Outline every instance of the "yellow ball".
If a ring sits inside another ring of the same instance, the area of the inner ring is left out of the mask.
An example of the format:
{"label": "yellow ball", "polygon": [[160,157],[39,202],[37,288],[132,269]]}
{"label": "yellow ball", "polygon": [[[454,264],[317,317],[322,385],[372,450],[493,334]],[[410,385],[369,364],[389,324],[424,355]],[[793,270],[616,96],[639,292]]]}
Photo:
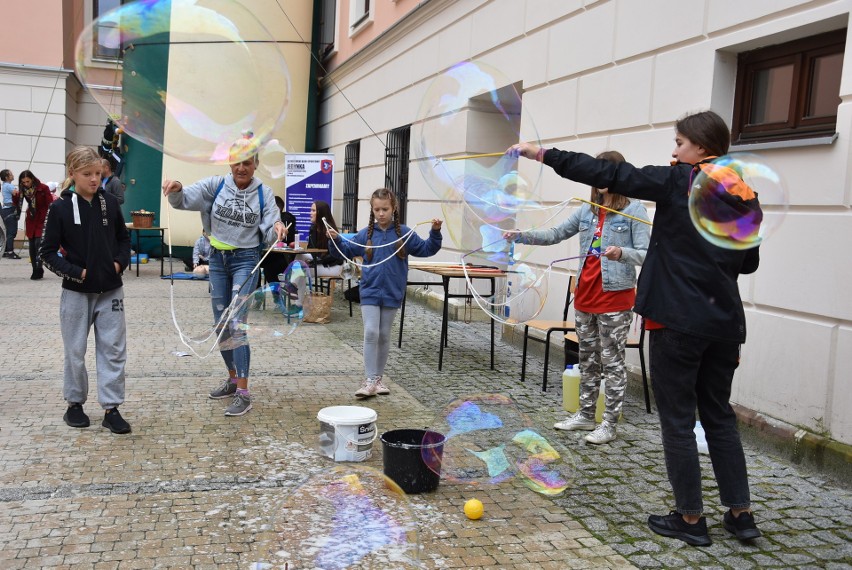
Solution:
{"label": "yellow ball", "polygon": [[469,499],[464,505],[464,512],[467,517],[472,520],[476,520],[481,518],[484,512],[484,507],[481,501],[477,499]]}

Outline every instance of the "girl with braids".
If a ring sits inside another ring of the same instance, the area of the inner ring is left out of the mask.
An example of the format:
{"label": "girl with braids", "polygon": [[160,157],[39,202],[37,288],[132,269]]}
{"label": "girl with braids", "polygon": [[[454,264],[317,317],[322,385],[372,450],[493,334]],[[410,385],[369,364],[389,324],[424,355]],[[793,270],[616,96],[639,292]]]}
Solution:
{"label": "girl with braids", "polygon": [[408,227],[399,223],[398,205],[395,195],[387,188],[380,188],[373,193],[370,201],[371,209],[368,227],[361,230],[350,240],[342,240],[335,229],[327,228],[328,238],[334,242],[329,251],[350,259],[357,256],[364,256],[360,286],[362,317],[364,325],[364,343],[365,379],[354,395],[359,399],[378,395],[388,395],[390,391],[383,381],[383,375],[389,352],[391,326],[404,295],[408,271],[408,256],[431,257],[441,249],[442,241],[441,229],[443,220],[433,218],[429,239],[423,240]]}

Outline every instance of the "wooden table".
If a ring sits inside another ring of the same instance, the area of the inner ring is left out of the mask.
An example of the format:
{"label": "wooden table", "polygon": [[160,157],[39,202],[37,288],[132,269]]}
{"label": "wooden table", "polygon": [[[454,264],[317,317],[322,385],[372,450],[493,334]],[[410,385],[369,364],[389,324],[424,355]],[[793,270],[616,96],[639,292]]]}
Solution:
{"label": "wooden table", "polygon": [[[328,252],[328,249],[316,248],[301,248],[297,249],[293,248],[272,248],[271,253],[286,254],[294,256],[300,254],[323,254]],[[316,263],[314,266],[314,283],[318,285],[318,267]]]}
{"label": "wooden table", "polygon": [[154,231],[159,232],[161,251],[160,260],[161,258],[161,269],[160,276],[164,276],[164,256],[165,250],[164,237],[164,233],[167,228],[158,226],[146,227],[136,227],[131,223],[127,223],[126,226],[130,234],[131,241],[132,243],[133,233],[136,232],[136,275],[139,276],[140,250],[140,233],[144,231]]}
{"label": "wooden table", "polygon": [[[455,294],[449,292],[449,284],[452,279],[466,279],[465,271],[457,264],[453,263],[441,264],[417,262],[409,262],[409,271],[417,270],[436,275],[441,277],[441,281],[407,281],[407,285],[442,285],[444,294],[439,354],[438,371],[442,370],[442,365],[444,349],[448,344],[448,318],[449,298],[474,299],[473,293]],[[484,279],[490,281],[490,293],[486,296],[493,296],[495,292],[495,279],[506,277],[506,272],[497,268],[489,269],[478,268],[468,273],[467,278],[474,279]],[[490,318],[490,368],[494,370],[494,342],[495,328],[494,319]],[[406,299],[406,294],[402,302],[398,346],[401,347],[403,330]]]}

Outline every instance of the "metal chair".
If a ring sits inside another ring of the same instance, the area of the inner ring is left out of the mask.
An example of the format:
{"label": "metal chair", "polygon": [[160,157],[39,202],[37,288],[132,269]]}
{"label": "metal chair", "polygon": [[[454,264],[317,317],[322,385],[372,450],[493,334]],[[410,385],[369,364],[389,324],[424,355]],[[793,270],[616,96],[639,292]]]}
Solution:
{"label": "metal chair", "polygon": [[[550,348],[550,339],[553,332],[575,331],[575,323],[568,320],[568,314],[576,285],[575,276],[570,276],[561,320],[533,320],[525,322],[521,376],[520,380],[525,383],[527,353],[529,339],[545,343],[544,367],[543,374],[542,391],[546,391]],[[529,335],[530,329],[540,331],[545,334],[543,339]],[[565,340],[565,363],[567,366],[567,340]]]}
{"label": "metal chair", "polygon": [[[647,413],[651,413],[650,394],[646,366],[644,350],[645,334],[645,328],[641,325],[638,339],[635,337],[628,337],[625,349],[638,349],[639,353],[644,395]],[[566,342],[578,343],[578,339],[575,331],[565,334]]]}

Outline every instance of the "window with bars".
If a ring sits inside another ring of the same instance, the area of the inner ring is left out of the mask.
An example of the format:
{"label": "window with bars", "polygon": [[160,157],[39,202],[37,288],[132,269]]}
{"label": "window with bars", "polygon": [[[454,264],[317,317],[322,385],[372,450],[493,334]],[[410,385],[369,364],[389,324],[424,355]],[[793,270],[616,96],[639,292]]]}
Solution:
{"label": "window with bars", "polygon": [[775,45],[739,54],[736,80],[732,142],[738,144],[800,139],[826,136],[835,134],[838,107],[840,103],[840,84],[846,33],[844,29],[781,44]]}
{"label": "window with bars", "polygon": [[343,212],[341,231],[346,232],[355,232],[357,229],[357,213],[359,182],[360,156],[360,141],[353,141],[346,145],[345,150],[344,175]]}
{"label": "window with bars", "polygon": [[390,131],[387,136],[387,142],[385,156],[385,184],[387,188],[394,192],[397,198],[401,223],[406,223],[408,179],[410,136],[410,124]]}

